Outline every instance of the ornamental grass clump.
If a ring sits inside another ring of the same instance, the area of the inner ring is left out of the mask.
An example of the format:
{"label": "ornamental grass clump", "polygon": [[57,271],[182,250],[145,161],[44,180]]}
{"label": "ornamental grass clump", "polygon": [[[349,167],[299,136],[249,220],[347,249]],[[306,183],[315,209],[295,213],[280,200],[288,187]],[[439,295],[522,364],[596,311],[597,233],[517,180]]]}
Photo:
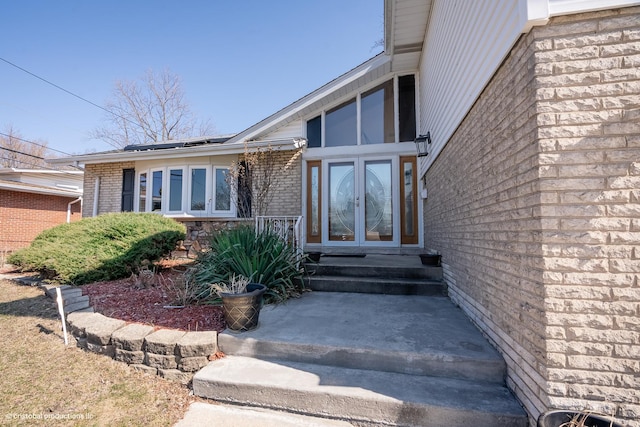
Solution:
{"label": "ornamental grass clump", "polygon": [[264,297],[266,303],[272,303],[283,302],[289,298],[299,296],[304,290],[302,278],[303,274],[298,255],[293,247],[284,241],[276,234],[269,230],[256,233],[253,227],[241,226],[234,229],[221,231],[212,235],[210,241],[210,249],[199,257],[194,275],[197,282],[200,286],[199,299],[210,302],[217,300],[217,293],[212,291],[211,284],[225,283],[229,284],[235,276],[242,276],[246,278],[252,283],[260,283],[267,287]]}
{"label": "ornamental grass clump", "polygon": [[83,219],[74,223],[60,225],[43,232],[35,238],[31,245],[12,254],[8,261],[24,270],[40,272],[44,277],[62,283],[80,285],[96,281],[121,279],[138,272],[143,265],[168,255],[185,236],[185,226],[173,220],[156,214],[116,213]]}

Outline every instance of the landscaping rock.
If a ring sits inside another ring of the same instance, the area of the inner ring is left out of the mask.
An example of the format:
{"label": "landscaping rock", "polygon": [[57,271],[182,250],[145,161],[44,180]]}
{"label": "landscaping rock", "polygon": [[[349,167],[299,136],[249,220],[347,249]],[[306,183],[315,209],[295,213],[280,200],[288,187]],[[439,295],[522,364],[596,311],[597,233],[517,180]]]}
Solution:
{"label": "landscaping rock", "polygon": [[150,367],[146,365],[142,364],[133,364],[129,366],[138,371],[144,372],[149,374],[154,375],[158,374],[158,369],[156,368]]}
{"label": "landscaping rock", "polygon": [[87,326],[96,322],[96,316],[100,316],[100,318],[106,318],[106,317],[96,313],[79,312],[70,313],[67,317],[67,321],[69,326],[69,331],[75,336],[81,338],[86,338],[86,334],[85,330]]}
{"label": "landscaping rock", "polygon": [[86,337],[78,337],[74,336],[75,340],[76,338],[76,343],[77,347],[84,349],[87,349],[87,341]]}
{"label": "landscaping rock", "polygon": [[169,369],[177,369],[177,361],[176,356],[172,355],[161,355],[147,352],[145,355],[144,363],[149,366],[154,368]]}
{"label": "landscaping rock", "polygon": [[179,359],[178,365],[178,369],[185,372],[196,372],[209,363],[208,357],[204,356],[197,356],[184,358]]}
{"label": "landscaping rock", "polygon": [[175,369],[158,369],[158,374],[159,376],[168,380],[173,381],[179,382],[186,385],[192,380],[193,374],[185,372]]}
{"label": "landscaping rock", "polygon": [[88,308],[89,308],[90,304],[88,296],[78,295],[80,296],[73,296],[69,298],[65,298],[63,295],[63,305],[65,313],[70,313]]}
{"label": "landscaping rock", "polygon": [[140,364],[144,363],[145,355],[144,351],[130,351],[115,347],[115,354],[114,359],[117,361],[124,362],[131,365],[134,364]]}
{"label": "landscaping rock", "polygon": [[87,349],[95,353],[96,353],[109,356],[109,357],[113,358],[115,354],[115,347],[112,345],[105,345],[95,344],[89,341],[87,341]]}
{"label": "landscaping rock", "polygon": [[101,345],[106,345],[110,344],[112,333],[126,325],[126,322],[122,320],[110,318],[97,313],[93,313],[88,315],[84,328],[85,333],[89,343]]}
{"label": "landscaping rock", "polygon": [[182,331],[162,329],[146,336],[144,340],[145,342],[145,352],[152,353],[159,355],[174,355],[176,344],[186,333]]}
{"label": "landscaping rock", "polygon": [[207,357],[217,351],[217,331],[201,331],[199,332],[187,332],[177,343],[176,354],[182,358],[188,358],[200,356],[204,356]]}
{"label": "landscaping rock", "polygon": [[116,348],[132,352],[142,351],[145,337],[152,333],[154,329],[152,326],[134,323],[125,326],[115,331],[112,335],[112,343]]}

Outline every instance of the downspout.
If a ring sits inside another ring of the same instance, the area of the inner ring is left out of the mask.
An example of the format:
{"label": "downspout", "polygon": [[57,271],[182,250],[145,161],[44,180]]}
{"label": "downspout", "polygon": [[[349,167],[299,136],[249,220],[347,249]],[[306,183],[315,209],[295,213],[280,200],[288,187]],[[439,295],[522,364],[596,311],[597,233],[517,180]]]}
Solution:
{"label": "downspout", "polygon": [[70,223],[71,215],[71,205],[72,205],[78,202],[82,202],[83,199],[81,195],[79,198],[75,200],[68,203],[67,212],[67,223]]}
{"label": "downspout", "polygon": [[100,181],[100,177],[96,177],[94,190],[93,207],[92,216],[95,217],[98,215],[98,203],[99,195]]}

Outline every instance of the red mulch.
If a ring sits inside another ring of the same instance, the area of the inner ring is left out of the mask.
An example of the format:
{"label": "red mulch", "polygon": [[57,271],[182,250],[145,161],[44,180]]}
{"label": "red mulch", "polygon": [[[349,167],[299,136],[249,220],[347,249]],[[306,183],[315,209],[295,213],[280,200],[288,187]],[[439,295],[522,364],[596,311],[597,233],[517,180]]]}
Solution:
{"label": "red mulch", "polygon": [[[223,331],[226,327],[223,315],[222,307],[209,305],[192,305],[181,308],[165,308],[172,303],[165,289],[158,284],[145,288],[136,285],[134,279],[123,279],[114,281],[99,282],[82,286],[83,294],[89,295],[90,303],[95,311],[109,317],[132,322],[147,324],[160,328],[177,329],[187,331]],[[165,277],[170,277],[182,273],[174,270],[164,270],[161,274]]]}

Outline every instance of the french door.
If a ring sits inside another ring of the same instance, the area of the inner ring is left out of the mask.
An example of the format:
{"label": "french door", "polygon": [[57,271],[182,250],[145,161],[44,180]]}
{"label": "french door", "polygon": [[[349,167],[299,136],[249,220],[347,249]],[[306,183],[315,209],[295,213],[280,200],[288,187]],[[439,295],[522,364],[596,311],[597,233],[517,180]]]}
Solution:
{"label": "french door", "polygon": [[319,243],[329,246],[395,246],[418,243],[417,200],[416,196],[415,157],[371,158],[357,158],[307,161],[306,211],[307,235],[307,243]]}

